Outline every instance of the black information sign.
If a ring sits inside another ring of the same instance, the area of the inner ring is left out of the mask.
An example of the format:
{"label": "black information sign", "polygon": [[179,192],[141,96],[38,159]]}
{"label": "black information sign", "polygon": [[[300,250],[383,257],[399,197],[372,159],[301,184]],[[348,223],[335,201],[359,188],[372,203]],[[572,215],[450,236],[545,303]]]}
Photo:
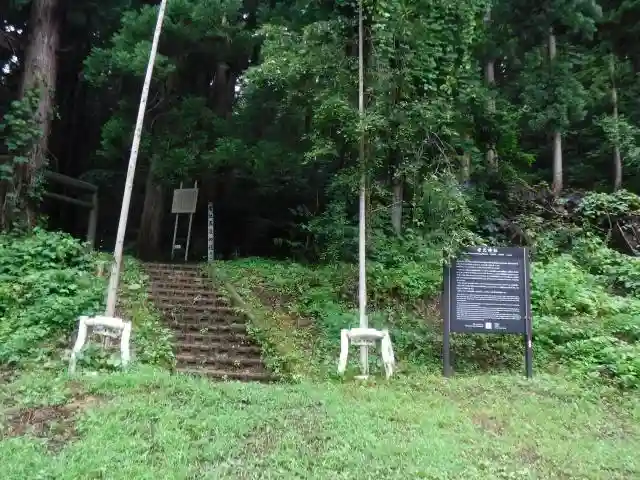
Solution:
{"label": "black information sign", "polygon": [[450,336],[451,332],[471,333],[518,334],[524,336],[526,372],[528,378],[532,377],[532,333],[530,301],[530,277],[528,252],[526,248],[474,247],[444,268],[444,291],[443,306],[444,328],[444,349],[443,356],[445,377],[451,375],[450,351]]}

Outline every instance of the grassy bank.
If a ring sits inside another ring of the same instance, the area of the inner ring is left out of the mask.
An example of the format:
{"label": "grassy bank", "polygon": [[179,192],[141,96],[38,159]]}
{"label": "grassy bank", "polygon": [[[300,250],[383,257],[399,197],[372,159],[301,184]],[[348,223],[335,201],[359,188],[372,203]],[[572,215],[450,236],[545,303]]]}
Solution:
{"label": "grassy bank", "polygon": [[146,479],[223,478],[335,478],[522,479],[536,478],[627,479],[640,476],[640,404],[636,397],[608,399],[598,391],[585,391],[554,377],[540,377],[531,382],[509,376],[460,377],[446,382],[438,376],[415,377],[388,384],[322,384],[270,385],[227,383],[216,384],[146,369],[135,373],[72,379],[28,373],[0,393],[1,414],[0,449],[3,479],[49,478],[74,480],[80,478]]}
{"label": "grassy bank", "polygon": [[[561,254],[533,263],[532,298],[534,334],[534,359],[536,372],[554,372],[578,378],[586,384],[603,383],[624,390],[634,390],[640,388],[640,303],[634,290],[626,291],[620,287],[621,283],[635,287],[633,279],[640,274],[640,259],[621,256],[598,243],[576,244],[572,255]],[[334,373],[339,351],[339,329],[357,326],[357,272],[350,265],[307,266],[290,262],[279,262],[261,259],[216,262],[208,268],[212,277],[223,288],[230,284],[243,300],[243,308],[250,311],[256,338],[267,347],[266,354],[277,364],[301,377],[325,378]],[[441,371],[442,326],[437,297],[423,295],[419,292],[439,292],[436,273],[425,266],[425,271],[409,270],[403,284],[417,286],[413,294],[396,295],[387,287],[375,287],[383,283],[393,285],[393,281],[381,282],[387,271],[376,265],[370,275],[379,279],[371,286],[370,325],[390,329],[401,371]],[[522,368],[522,341],[518,336],[456,334],[452,339],[453,361],[459,373],[520,372]],[[378,356],[371,356],[372,362],[379,362]]]}

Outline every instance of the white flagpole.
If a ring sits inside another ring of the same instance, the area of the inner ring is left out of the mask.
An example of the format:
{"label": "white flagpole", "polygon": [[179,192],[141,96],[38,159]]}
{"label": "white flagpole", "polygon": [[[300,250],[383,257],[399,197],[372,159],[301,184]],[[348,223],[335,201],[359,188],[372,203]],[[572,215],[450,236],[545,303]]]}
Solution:
{"label": "white flagpole", "polygon": [[107,303],[105,316],[114,317],[117,300],[117,293],[123,253],[123,248],[130,204],[137,160],[145,113],[156,56],[166,8],[167,0],[162,0],[159,7],[156,25],[143,86],[132,144],[125,184],[114,252],[114,259],[107,294]]}
{"label": "white flagpole", "polygon": [[[366,180],[365,157],[365,133],[363,129],[360,137],[359,154],[360,166],[362,170],[360,182],[359,215],[359,324],[361,328],[368,328],[368,322],[366,310],[367,306],[366,267]],[[364,100],[364,39],[363,0],[359,0],[358,11],[359,37],[359,115],[362,129],[363,127],[365,109]],[[360,350],[361,370],[362,377],[368,377],[368,345],[362,345]]]}

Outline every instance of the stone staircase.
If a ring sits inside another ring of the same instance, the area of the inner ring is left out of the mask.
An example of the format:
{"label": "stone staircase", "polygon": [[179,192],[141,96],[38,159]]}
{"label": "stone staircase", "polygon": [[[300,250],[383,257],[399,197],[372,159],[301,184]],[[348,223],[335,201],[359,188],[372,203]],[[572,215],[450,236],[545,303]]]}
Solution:
{"label": "stone staircase", "polygon": [[251,381],[274,381],[273,375],[265,369],[261,356],[261,349],[247,336],[245,320],[231,308],[229,301],[225,298],[216,294],[209,279],[203,276],[198,265],[147,263],[144,268],[149,277],[151,299],[164,316],[165,322],[173,331],[176,342],[177,370],[184,373],[204,375],[212,378]]}

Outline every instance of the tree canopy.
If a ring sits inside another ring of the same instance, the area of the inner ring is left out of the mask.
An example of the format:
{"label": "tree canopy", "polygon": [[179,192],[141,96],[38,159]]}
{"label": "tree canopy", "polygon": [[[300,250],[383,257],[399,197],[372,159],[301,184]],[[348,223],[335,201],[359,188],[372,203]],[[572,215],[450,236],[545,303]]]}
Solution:
{"label": "tree canopy", "polygon": [[[139,252],[154,257],[168,251],[171,229],[167,198],[180,183],[201,185],[201,206],[211,200],[215,205],[221,255],[292,255],[304,260],[349,260],[354,257],[357,231],[358,148],[360,132],[366,135],[370,256],[383,258],[389,246],[417,252],[425,242],[453,249],[478,238],[527,243],[541,219],[566,211],[567,199],[595,192],[638,191],[640,161],[638,87],[640,56],[632,47],[637,42],[640,3],[585,0],[550,0],[545,2],[466,0],[365,0],[365,118],[359,120],[357,92],[357,1],[169,0],[143,133],[129,238]],[[103,206],[99,222],[105,247],[114,235],[132,133],[158,2],[123,0],[68,2],[61,0],[15,0],[6,5],[0,41],[0,55],[5,66],[0,77],[0,105],[5,142],[0,173],[3,229],[24,221],[33,225],[36,212],[48,213],[50,222],[73,232],[83,228],[80,216],[40,199],[43,186],[38,174],[46,168],[99,184]],[[195,219],[195,251],[203,255],[204,212]]]}

